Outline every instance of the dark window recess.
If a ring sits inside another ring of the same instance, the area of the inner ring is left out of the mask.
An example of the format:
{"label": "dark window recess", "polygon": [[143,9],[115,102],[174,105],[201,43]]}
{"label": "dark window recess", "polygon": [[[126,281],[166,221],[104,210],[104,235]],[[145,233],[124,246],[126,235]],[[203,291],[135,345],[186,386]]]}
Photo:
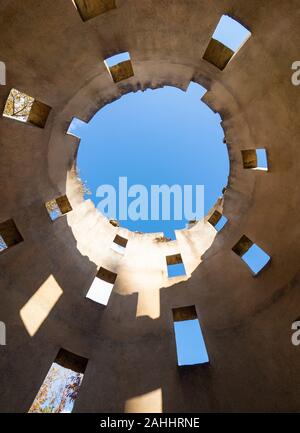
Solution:
{"label": "dark window recess", "polygon": [[0,223],[0,252],[13,246],[23,241],[23,238],[18,229],[13,219],[11,219]]}
{"label": "dark window recess", "polygon": [[80,16],[84,22],[117,8],[115,0],[74,0],[75,6]]}

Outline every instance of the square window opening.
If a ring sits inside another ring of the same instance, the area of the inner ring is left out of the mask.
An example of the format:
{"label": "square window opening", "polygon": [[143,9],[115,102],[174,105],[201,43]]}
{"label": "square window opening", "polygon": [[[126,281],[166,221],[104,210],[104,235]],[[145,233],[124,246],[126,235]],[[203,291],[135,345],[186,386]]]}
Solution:
{"label": "square window opening", "polygon": [[232,249],[248,266],[256,276],[270,261],[270,256],[266,253],[256,244],[251,241],[247,236],[243,235],[239,241]]}
{"label": "square window opening", "polygon": [[0,223],[0,252],[4,251],[17,244],[23,242],[23,238],[16,225],[14,221],[14,220],[11,219]]}
{"label": "square window opening", "polygon": [[252,34],[245,27],[232,18],[227,15],[223,15],[220,20],[216,28],[205,52],[203,56],[203,59],[209,62],[221,70],[224,70],[233,57],[241,48]]}
{"label": "square window opening", "polygon": [[34,98],[18,90],[13,88],[11,90],[7,99],[3,114],[3,116],[12,119],[25,123],[31,124],[40,128],[44,128],[51,109],[52,108],[43,103],[34,99]]}
{"label": "square window opening", "polygon": [[125,250],[128,242],[128,240],[124,238],[119,235],[116,235],[116,236],[111,247],[114,251],[118,253],[123,255],[125,254]]}
{"label": "square window opening", "polygon": [[242,260],[245,262],[255,275],[256,275],[268,264],[270,260],[270,256],[261,249],[258,245],[254,244],[253,244],[246,253],[242,256]]}
{"label": "square window opening", "polygon": [[72,208],[67,196],[62,196],[55,199],[48,201],[45,205],[49,215],[52,221],[54,221],[60,217],[72,211]]}
{"label": "square window opening", "polygon": [[130,58],[130,54],[127,52],[123,52],[105,59],[104,63],[111,77],[115,83],[122,81],[134,76],[133,66]]}

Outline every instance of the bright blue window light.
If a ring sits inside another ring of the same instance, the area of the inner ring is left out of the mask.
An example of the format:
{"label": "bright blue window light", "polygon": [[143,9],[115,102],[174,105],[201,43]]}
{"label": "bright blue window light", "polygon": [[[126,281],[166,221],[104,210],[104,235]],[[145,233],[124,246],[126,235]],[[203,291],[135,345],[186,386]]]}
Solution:
{"label": "bright blue window light", "polygon": [[50,217],[52,221],[54,221],[61,216],[62,216],[62,214],[59,208],[58,207],[54,209],[49,212]]}
{"label": "bright blue window light", "polygon": [[226,46],[231,49],[235,52],[242,46],[251,35],[251,33],[242,25],[233,19],[226,15],[223,15],[221,18],[213,35],[213,39],[215,39],[222,43]]}
{"label": "bright blue window light", "polygon": [[190,320],[174,322],[174,326],[176,343],[178,364],[179,366],[201,364],[209,362],[209,360],[204,340],[198,319],[193,319],[195,320]]}
{"label": "bright blue window light", "polygon": [[207,89],[195,82],[191,81],[186,91],[186,93],[187,93],[195,98],[200,99],[202,98],[207,91]]}
{"label": "bright blue window light", "polygon": [[268,170],[268,167],[267,154],[265,149],[258,149],[256,150],[257,158],[257,169],[266,170]]}
{"label": "bright blue window light", "polygon": [[186,273],[185,268],[183,263],[179,263],[177,264],[167,265],[168,271],[168,277],[170,278],[178,276],[182,276],[186,275]]}
{"label": "bright blue window light", "polygon": [[80,130],[86,126],[87,124],[83,121],[75,117],[74,117],[71,122],[67,131],[67,134],[77,136],[76,134],[78,134],[79,130]]}
{"label": "bright blue window light", "polygon": [[164,231],[164,235],[165,237],[170,239],[172,240],[176,240],[176,235],[174,230],[170,229],[171,230],[166,230]]}
{"label": "bright blue window light", "polygon": [[7,246],[2,236],[0,234],[0,252],[8,248],[7,247]]}
{"label": "bright blue window light", "polygon": [[255,244],[253,244],[246,253],[242,256],[242,260],[249,266],[252,271],[256,274],[262,270],[267,264],[270,260],[270,256],[266,253],[259,247]]}
{"label": "bright blue window light", "polygon": [[215,224],[215,228],[218,232],[219,231],[224,227],[228,220],[223,214],[222,216],[216,225]]}
{"label": "bright blue window light", "polygon": [[130,60],[130,56],[128,52],[125,52],[118,54],[106,59],[105,62],[106,66],[110,68],[122,62]]}

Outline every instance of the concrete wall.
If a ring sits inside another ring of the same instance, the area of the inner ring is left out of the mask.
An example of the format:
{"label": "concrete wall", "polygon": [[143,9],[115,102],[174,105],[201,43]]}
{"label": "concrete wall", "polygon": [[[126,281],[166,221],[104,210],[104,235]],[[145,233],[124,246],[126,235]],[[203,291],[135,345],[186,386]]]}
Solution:
{"label": "concrete wall", "polygon": [[[200,1],[196,0],[116,0],[116,8],[84,23],[71,1],[0,1],[0,55],[7,67],[7,86],[0,86],[0,105],[3,110],[10,88],[15,87],[53,108],[44,129],[1,117],[0,122],[0,222],[13,218],[25,241],[0,254],[0,318],[7,326],[7,346],[0,346],[0,411],[27,412],[50,366],[61,347],[90,359],[74,410],[78,412],[104,412],[149,410],[174,411],[300,411],[299,390],[300,382],[299,349],[291,344],[291,324],[299,315],[300,290],[299,255],[300,246],[299,209],[300,128],[299,123],[300,89],[291,84],[291,64],[299,58],[300,35],[299,31],[300,7],[298,0],[272,0],[244,2],[237,0]],[[229,183],[224,196],[224,213],[229,221],[219,235],[208,222],[200,222],[190,229],[177,232],[177,241],[161,244],[155,240],[160,234],[142,235],[112,226],[88,201],[84,202],[72,170],[80,140],[65,134],[73,115],[87,122],[100,108],[130,91],[173,85],[185,90],[192,79],[208,88],[203,101],[221,114],[231,164]],[[176,364],[176,353],[171,308],[196,305],[210,358],[210,365],[180,369]],[[222,72],[202,58],[219,18],[226,12],[251,29],[252,36]],[[242,235],[248,236],[271,256],[271,265],[255,278],[232,249]],[[104,307],[84,298],[100,266],[119,274],[108,305]],[[110,77],[102,60],[121,51],[130,51],[135,76],[115,84]],[[55,298],[46,303],[50,311],[36,328],[24,321],[23,309],[39,290]],[[241,149],[267,148],[269,160],[269,172],[243,169]],[[74,210],[53,223],[47,213],[44,202],[66,194]],[[188,276],[170,281],[167,277],[165,256],[180,253]],[[129,239],[124,257],[109,248],[117,233]]]}

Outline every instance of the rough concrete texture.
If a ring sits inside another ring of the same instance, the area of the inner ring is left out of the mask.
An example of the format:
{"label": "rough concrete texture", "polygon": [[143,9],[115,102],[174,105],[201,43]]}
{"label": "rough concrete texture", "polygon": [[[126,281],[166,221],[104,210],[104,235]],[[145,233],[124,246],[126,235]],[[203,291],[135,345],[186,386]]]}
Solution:
{"label": "rough concrete texture", "polygon": [[[0,54],[7,67],[7,85],[0,87],[0,104],[3,110],[11,87],[17,88],[52,108],[43,129],[2,117],[0,121],[0,195],[1,199],[0,222],[13,219],[24,241],[0,253],[0,319],[7,325],[7,346],[0,346],[0,411],[27,412],[51,364],[61,348],[89,359],[81,389],[74,408],[74,412],[101,412],[155,410],[166,412],[237,411],[300,411],[300,349],[291,344],[291,323],[299,316],[300,294],[299,247],[300,89],[291,84],[291,64],[299,58],[300,34],[300,4],[298,0],[241,1],[237,0],[116,0],[116,8],[83,22],[72,1],[1,0],[0,5]],[[138,234],[113,226],[98,212],[90,201],[84,201],[73,170],[79,139],[65,134],[74,115],[87,123],[98,110],[128,92],[171,85],[185,90],[192,80],[208,88],[202,102],[221,114],[231,165],[229,183],[222,201],[215,208],[228,218],[228,223],[219,234],[207,220],[177,233],[177,241],[157,242],[158,234]],[[177,368],[172,309],[195,305],[211,360],[209,367]],[[253,35],[222,71],[202,58],[220,18],[224,12],[246,25]],[[271,257],[270,266],[255,277],[232,248],[244,234],[264,249]],[[85,296],[100,267],[118,274],[107,308],[87,300]],[[111,78],[102,60],[125,50],[130,53],[135,76],[115,84]],[[241,150],[267,148],[269,171],[244,170]],[[64,195],[68,197],[73,210],[53,223],[44,205],[48,200]],[[188,275],[167,279],[166,257],[180,253]],[[37,305],[43,305],[39,323],[31,326],[30,315],[21,315],[25,305],[29,312],[31,299]],[[128,240],[124,257],[113,251],[111,245],[117,233]],[[45,296],[58,295],[39,304],[38,295]]]}

